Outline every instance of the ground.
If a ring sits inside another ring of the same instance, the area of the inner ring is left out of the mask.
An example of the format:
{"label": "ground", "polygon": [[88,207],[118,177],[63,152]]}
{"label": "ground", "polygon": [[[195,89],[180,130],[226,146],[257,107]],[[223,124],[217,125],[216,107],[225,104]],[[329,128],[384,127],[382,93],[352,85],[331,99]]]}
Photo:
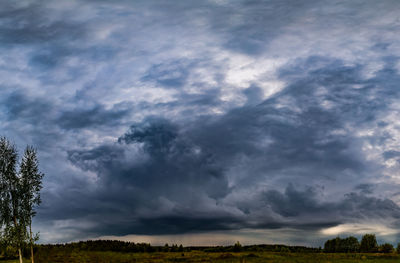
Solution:
{"label": "ground", "polygon": [[[383,263],[396,262],[400,262],[400,255],[394,254],[343,254],[337,253],[333,254],[317,253],[292,253],[252,252],[230,253],[208,253],[199,251],[195,251],[182,253],[133,253],[105,252],[75,251],[69,252],[61,251],[56,251],[43,255],[37,255],[35,263],[117,263],[140,262],[153,262],[157,263],[168,262],[196,262],[237,263],[259,263],[263,262],[280,263],[290,262],[301,263],[317,262],[324,263],[339,263],[361,262],[365,263],[370,262]],[[2,263],[17,263],[19,260],[8,260],[6,261],[0,261]],[[31,262],[26,259],[24,263]]]}

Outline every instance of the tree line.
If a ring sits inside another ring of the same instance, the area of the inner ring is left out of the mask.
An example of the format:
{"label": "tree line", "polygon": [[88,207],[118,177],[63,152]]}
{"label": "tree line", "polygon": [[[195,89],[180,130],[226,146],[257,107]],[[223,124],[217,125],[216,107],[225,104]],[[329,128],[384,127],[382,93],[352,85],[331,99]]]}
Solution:
{"label": "tree line", "polygon": [[[327,240],[324,245],[324,252],[329,253],[358,253],[356,252],[365,253],[393,253],[395,250],[392,244],[388,243],[383,243],[385,244],[378,245],[375,234],[367,234],[363,235],[360,243],[357,238],[353,236],[348,237],[344,238],[337,237],[333,239]],[[396,251],[400,254],[400,242],[397,246]]]}
{"label": "tree line", "polygon": [[34,242],[38,239],[38,235],[32,232],[32,220],[36,213],[35,208],[41,203],[40,192],[42,188],[42,179],[44,174],[39,172],[37,154],[36,150],[31,146],[27,146],[20,161],[18,151],[14,144],[4,137],[0,137],[0,219],[1,243],[8,249],[14,249],[18,251],[19,262],[22,263],[22,248],[29,244],[32,263],[34,263]]}
{"label": "tree line", "polygon": [[[89,241],[84,241],[61,244],[47,244],[35,245],[34,250],[41,254],[47,254],[57,252],[65,252],[69,253],[73,251],[79,252],[80,251],[107,251],[127,253],[142,253],[165,252],[171,253],[178,252],[189,252],[194,250],[208,252],[244,252],[248,251],[255,252],[298,252],[300,253],[321,252],[321,248],[314,248],[301,246],[271,245],[266,244],[258,245],[243,246],[238,242],[231,246],[186,246],[175,244],[166,244],[162,246],[154,246],[147,243],[138,243],[114,240],[87,240]],[[2,247],[0,243],[0,251]],[[23,249],[23,253],[27,251]]]}
{"label": "tree line", "polygon": [[69,243],[59,244],[35,245],[35,251],[42,254],[52,253],[56,251],[62,252],[83,251],[107,251],[127,253],[142,253],[165,252],[189,252],[194,250],[208,252],[273,252],[296,253],[392,253],[396,251],[400,254],[400,243],[395,251],[393,245],[386,243],[378,245],[374,234],[367,234],[362,237],[360,243],[357,238],[352,236],[344,238],[337,237],[326,241],[323,248],[308,247],[302,246],[292,246],[277,244],[276,245],[268,244],[253,245],[243,246],[238,242],[230,246],[186,246],[174,244],[161,246],[153,246],[147,243],[138,243],[114,240],[92,240]]}

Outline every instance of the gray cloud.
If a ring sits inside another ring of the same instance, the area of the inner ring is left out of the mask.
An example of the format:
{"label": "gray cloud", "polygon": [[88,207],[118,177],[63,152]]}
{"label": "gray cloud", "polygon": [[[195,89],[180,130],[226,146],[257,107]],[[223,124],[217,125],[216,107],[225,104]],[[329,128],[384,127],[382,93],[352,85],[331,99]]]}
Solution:
{"label": "gray cloud", "polygon": [[46,101],[41,98],[30,98],[26,96],[19,92],[13,92],[3,100],[3,108],[7,111],[7,115],[9,120],[21,119],[25,119],[28,123],[37,123],[43,120],[42,115],[48,115],[53,109],[52,105]]}
{"label": "gray cloud", "polygon": [[[304,231],[317,240],[323,240],[320,230],[338,225],[364,223],[368,218],[395,227],[399,212],[397,204],[398,130],[399,39],[397,35],[399,2],[354,1],[350,3],[334,1],[237,1],[174,2],[154,1],[59,1],[56,6],[50,2],[20,1],[16,3],[1,0],[0,23],[0,90],[0,132],[16,141],[17,145],[34,144],[39,150],[42,170],[46,173],[43,201],[35,226],[47,233],[42,237],[47,241],[65,241],[107,235],[146,234],[156,235],[249,229],[291,229]],[[303,242],[300,237],[285,237],[289,241]]]}
{"label": "gray cloud", "polygon": [[363,193],[360,194],[353,192],[347,194],[342,198],[334,202],[320,202],[315,188],[309,187],[303,191],[295,189],[290,183],[283,193],[273,190],[268,191],[264,194],[266,203],[270,205],[273,211],[285,217],[300,217],[305,216],[309,217],[316,216],[322,219],[331,217],[338,222],[343,223],[355,221],[360,219],[371,218],[397,218],[400,212],[400,207],[391,200],[367,196]]}
{"label": "gray cloud", "polygon": [[115,105],[112,109],[108,110],[101,105],[96,105],[92,108],[88,109],[80,109],[63,112],[57,121],[62,128],[67,129],[73,129],[89,127],[93,127],[101,125],[113,125],[117,124],[125,117],[130,113],[130,109],[125,107],[122,105]]}
{"label": "gray cloud", "polygon": [[82,26],[78,24],[75,25],[61,20],[51,20],[49,14],[52,11],[42,3],[34,3],[21,6],[17,3],[11,3],[6,1],[2,1],[5,7],[0,14],[0,18],[3,22],[1,28],[1,40],[3,44],[42,44],[57,41],[69,41],[83,36]]}
{"label": "gray cloud", "polygon": [[360,184],[355,187],[355,190],[359,190],[362,194],[372,194],[374,191],[376,187],[377,186],[375,186],[371,184]]}
{"label": "gray cloud", "polygon": [[[306,77],[292,79],[291,68],[282,69],[282,75],[292,81],[284,90],[260,104],[236,108],[221,116],[209,116],[185,123],[177,123],[154,117],[133,125],[127,133],[119,138],[118,143],[109,144],[88,150],[69,151],[69,161],[86,171],[92,171],[99,175],[100,192],[94,193],[96,197],[108,195],[109,201],[127,209],[122,212],[124,218],[134,218],[125,226],[136,234],[143,234],[142,229],[157,229],[162,224],[163,232],[155,231],[151,234],[165,234],[184,233],[193,229],[199,231],[222,229],[296,227],[317,231],[321,228],[368,218],[372,219],[397,218],[399,207],[391,200],[365,195],[373,193],[368,183],[374,177],[369,172],[380,169],[380,163],[366,159],[362,149],[363,138],[359,138],[350,124],[364,126],[374,125],[382,111],[386,110],[387,104],[383,101],[372,102],[370,92],[391,93],[396,96],[390,85],[373,89],[368,87],[388,71],[384,70],[373,79],[363,80],[360,76],[361,67],[344,67],[337,61],[322,60],[323,66],[309,72]],[[351,186],[335,199],[330,201],[324,200],[324,192],[328,194],[345,183]],[[248,196],[248,202],[237,200],[239,193],[260,184],[265,185]],[[223,211],[214,217],[202,219],[203,209]],[[309,66],[322,61],[314,58],[301,63]],[[144,213],[143,206],[151,207],[159,213]],[[331,187],[315,188],[310,182]],[[293,184],[306,186],[304,191],[296,188]],[[367,87],[355,89],[350,86],[355,84]],[[321,93],[321,87],[328,88],[329,92]],[[329,108],[322,103],[327,100],[331,102]],[[183,220],[187,223],[173,224],[172,217],[177,223]],[[282,193],[270,185],[286,190]],[[194,221],[187,219],[185,215],[192,215]],[[225,218],[232,218],[233,222],[224,222]],[[352,187],[361,191],[357,194]],[[116,188],[111,190],[110,185]]]}

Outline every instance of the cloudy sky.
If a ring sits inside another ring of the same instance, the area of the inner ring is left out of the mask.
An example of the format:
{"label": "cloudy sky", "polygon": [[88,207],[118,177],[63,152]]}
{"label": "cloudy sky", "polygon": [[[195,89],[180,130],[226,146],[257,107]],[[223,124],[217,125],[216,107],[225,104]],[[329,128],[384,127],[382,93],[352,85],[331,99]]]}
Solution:
{"label": "cloudy sky", "polygon": [[93,238],[113,238],[162,244],[169,242],[197,245],[231,244],[237,240],[245,244],[274,243],[319,246],[327,239],[339,235],[376,233],[379,240],[397,243],[400,239],[400,86],[400,2],[396,0],[309,1],[303,0],[230,1],[226,0],[182,1],[74,0],[0,0],[0,134],[14,141],[22,151],[27,143],[38,148],[41,170],[45,173],[42,203],[34,220],[34,229],[41,232],[41,242],[63,242]]}

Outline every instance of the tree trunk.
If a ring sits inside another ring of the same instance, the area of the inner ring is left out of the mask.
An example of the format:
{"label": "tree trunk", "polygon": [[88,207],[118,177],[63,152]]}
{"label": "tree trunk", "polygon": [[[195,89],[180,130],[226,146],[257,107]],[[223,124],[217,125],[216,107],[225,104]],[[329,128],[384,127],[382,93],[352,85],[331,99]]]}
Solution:
{"label": "tree trunk", "polygon": [[[20,246],[18,248],[19,258],[19,262],[22,263],[23,263],[22,258],[22,254]],[[17,220],[15,215],[13,219],[14,219],[14,226],[17,227]]]}
{"label": "tree trunk", "polygon": [[18,248],[19,258],[19,262],[22,263],[23,263],[22,256],[21,248]]}
{"label": "tree trunk", "polygon": [[34,258],[33,247],[33,243],[32,232],[31,223],[29,224],[30,236],[30,240],[31,256],[31,263],[34,263]]}

